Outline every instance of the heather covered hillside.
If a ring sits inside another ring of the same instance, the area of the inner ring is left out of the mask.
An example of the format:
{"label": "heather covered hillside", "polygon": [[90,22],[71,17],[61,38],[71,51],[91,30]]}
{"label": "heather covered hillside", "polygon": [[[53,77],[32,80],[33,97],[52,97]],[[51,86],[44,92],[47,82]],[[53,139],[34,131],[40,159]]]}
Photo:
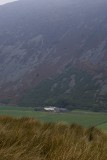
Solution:
{"label": "heather covered hillside", "polygon": [[1,6],[0,7],[0,103],[7,104],[17,104],[21,106],[25,106],[52,105],[63,106],[69,108],[82,108],[94,110],[100,110],[107,111],[107,73],[107,21],[107,0],[57,0],[19,0],[19,1]]}
{"label": "heather covered hillside", "polygon": [[14,118],[4,117],[0,117],[0,159],[3,160],[36,160],[78,160],[76,159],[83,160],[93,160],[106,160],[107,158],[107,135],[99,130],[94,128],[89,128],[87,129],[82,127],[75,124],[69,125],[62,123],[43,123],[39,121],[30,118],[12,119]]}

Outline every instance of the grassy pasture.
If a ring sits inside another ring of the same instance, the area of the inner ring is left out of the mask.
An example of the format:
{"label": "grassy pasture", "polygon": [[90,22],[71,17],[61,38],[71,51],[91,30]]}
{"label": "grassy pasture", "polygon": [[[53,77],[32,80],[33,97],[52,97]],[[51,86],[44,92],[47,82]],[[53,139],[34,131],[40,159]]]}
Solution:
{"label": "grassy pasture", "polygon": [[47,122],[61,122],[70,123],[68,124],[74,123],[79,124],[86,127],[95,126],[104,130],[107,130],[107,114],[103,113],[98,113],[82,111],[73,111],[69,113],[54,113],[38,112],[34,111],[34,109],[32,108],[27,108],[21,107],[23,108],[17,107],[0,106],[0,115],[2,116],[4,115],[16,117],[18,118],[23,117],[31,117]]}

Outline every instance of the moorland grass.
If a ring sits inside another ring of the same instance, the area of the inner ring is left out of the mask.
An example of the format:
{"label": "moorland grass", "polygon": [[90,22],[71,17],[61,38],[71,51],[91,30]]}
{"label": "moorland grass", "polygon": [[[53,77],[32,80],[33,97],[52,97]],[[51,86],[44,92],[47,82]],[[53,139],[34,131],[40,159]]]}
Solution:
{"label": "moorland grass", "polygon": [[100,130],[97,129],[92,127],[87,129],[75,124],[70,125],[62,123],[50,123],[46,122],[44,123],[40,121],[30,118],[24,118],[18,119],[7,117],[2,117],[4,116],[0,117],[0,160],[106,160],[107,158],[107,135]]}

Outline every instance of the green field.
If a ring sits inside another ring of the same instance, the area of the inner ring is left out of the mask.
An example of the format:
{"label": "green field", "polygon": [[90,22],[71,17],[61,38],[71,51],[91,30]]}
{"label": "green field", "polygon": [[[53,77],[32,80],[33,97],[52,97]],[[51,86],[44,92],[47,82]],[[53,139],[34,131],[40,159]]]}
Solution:
{"label": "green field", "polygon": [[72,123],[76,123],[82,125],[86,127],[93,126],[95,126],[104,130],[107,130],[107,114],[105,113],[85,112],[87,111],[74,111],[67,113],[55,113],[39,112],[33,110],[35,109],[31,108],[27,108],[21,107],[23,108],[17,107],[12,107],[4,106],[0,106],[0,115],[2,116],[6,115],[7,116],[13,116],[18,118],[23,117],[32,117],[43,121],[50,122],[59,122]]}

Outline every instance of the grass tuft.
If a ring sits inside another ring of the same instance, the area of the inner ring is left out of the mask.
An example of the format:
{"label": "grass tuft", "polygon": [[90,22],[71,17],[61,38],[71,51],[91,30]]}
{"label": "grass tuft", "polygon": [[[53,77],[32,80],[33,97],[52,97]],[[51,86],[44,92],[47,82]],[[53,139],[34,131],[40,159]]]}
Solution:
{"label": "grass tuft", "polygon": [[75,124],[69,125],[62,122],[58,123],[43,123],[39,121],[32,118],[26,118],[16,119],[9,117],[0,117],[0,160],[33,160],[106,160],[107,158],[107,135],[101,131],[93,127],[87,129]]}

